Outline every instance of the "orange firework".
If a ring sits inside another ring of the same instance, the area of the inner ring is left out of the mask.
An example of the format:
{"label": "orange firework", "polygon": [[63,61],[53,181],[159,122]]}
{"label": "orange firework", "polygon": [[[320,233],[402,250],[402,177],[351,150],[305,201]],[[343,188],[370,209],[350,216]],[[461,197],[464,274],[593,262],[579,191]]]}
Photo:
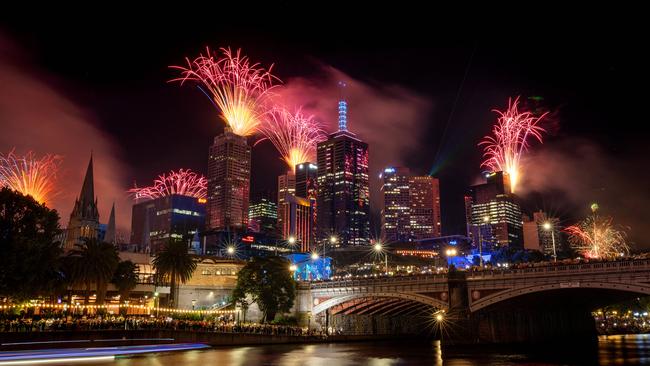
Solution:
{"label": "orange firework", "polygon": [[0,153],[0,186],[6,186],[25,195],[30,195],[38,202],[43,204],[47,202],[56,194],[55,190],[56,176],[62,158],[55,155],[49,154],[37,159],[33,152],[29,152],[23,157],[16,156],[12,150],[5,156]]}
{"label": "orange firework", "polygon": [[256,133],[266,111],[265,106],[274,82],[279,80],[268,71],[258,64],[251,64],[247,56],[241,56],[241,49],[234,53],[229,49],[220,49],[221,55],[215,55],[206,47],[206,55],[201,55],[192,61],[187,59],[187,66],[172,66],[172,68],[181,71],[181,77],[171,80],[183,82],[189,80],[198,82],[201,90],[207,94],[200,86],[207,88],[211,99],[221,112],[222,118],[234,133],[241,136],[248,136]]}
{"label": "orange firework", "polygon": [[569,235],[569,240],[571,244],[579,253],[588,258],[615,258],[629,254],[629,248],[625,240],[625,232],[614,227],[611,217],[605,217],[597,214],[598,206],[592,204],[592,214],[580,223],[566,228],[565,230]]}
{"label": "orange firework", "polygon": [[311,116],[304,115],[299,108],[294,114],[284,108],[276,107],[268,113],[264,121],[260,127],[260,132],[270,141],[271,141],[291,170],[295,170],[296,165],[304,162],[313,161],[315,154],[316,144],[325,139],[325,132],[319,123]]}
{"label": "orange firework", "polygon": [[484,156],[487,159],[480,165],[495,171],[502,171],[509,174],[511,186],[511,190],[514,194],[516,186],[520,179],[521,172],[520,167],[520,160],[528,145],[528,139],[530,135],[542,143],[542,133],[546,131],[536,124],[546,115],[546,113],[538,118],[534,117],[532,113],[528,112],[520,112],[518,108],[519,96],[513,102],[510,98],[508,105],[508,109],[504,112],[493,110],[500,115],[497,122],[493,129],[493,136],[486,136],[478,145],[485,145]]}

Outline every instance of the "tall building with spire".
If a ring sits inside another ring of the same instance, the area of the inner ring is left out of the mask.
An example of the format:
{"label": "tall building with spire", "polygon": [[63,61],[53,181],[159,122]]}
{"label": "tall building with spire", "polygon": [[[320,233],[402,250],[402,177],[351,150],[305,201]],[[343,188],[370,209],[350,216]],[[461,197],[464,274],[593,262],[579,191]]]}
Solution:
{"label": "tall building with spire", "polygon": [[[320,242],[326,245],[331,235],[337,237],[335,246],[355,246],[368,244],[370,237],[369,208],[368,146],[353,133],[348,130],[348,109],[347,102],[342,96],[338,103],[338,124],[339,130],[329,136],[327,140],[317,144],[317,230]],[[340,83],[341,88],[346,85]]]}
{"label": "tall building with spire", "polygon": [[94,194],[93,159],[92,153],[90,159],[87,169],[81,191],[79,196],[76,200],[70,218],[67,229],[67,233],[64,248],[66,251],[74,248],[75,244],[83,243],[84,239],[94,239],[98,238],[99,232],[99,215],[97,207],[97,200]]}
{"label": "tall building with spire", "polygon": [[245,230],[248,225],[249,197],[250,191],[251,149],[247,142],[245,137],[234,134],[230,128],[226,128],[223,134],[215,137],[214,142],[209,151],[207,205],[206,211],[207,229],[215,231]]}

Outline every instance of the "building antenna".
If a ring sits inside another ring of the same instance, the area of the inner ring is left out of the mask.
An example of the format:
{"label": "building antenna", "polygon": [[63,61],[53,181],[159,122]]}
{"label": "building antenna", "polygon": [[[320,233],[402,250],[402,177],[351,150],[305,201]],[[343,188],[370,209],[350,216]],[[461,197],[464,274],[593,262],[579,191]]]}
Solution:
{"label": "building antenna", "polygon": [[343,80],[338,82],[339,91],[338,114],[338,127],[339,131],[347,131],[347,102],[345,99],[345,90],[347,85]]}

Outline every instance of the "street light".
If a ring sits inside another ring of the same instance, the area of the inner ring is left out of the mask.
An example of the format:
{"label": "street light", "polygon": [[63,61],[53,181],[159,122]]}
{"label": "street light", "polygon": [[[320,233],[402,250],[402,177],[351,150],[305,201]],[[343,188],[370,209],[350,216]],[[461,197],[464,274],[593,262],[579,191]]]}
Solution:
{"label": "street light", "polygon": [[[376,242],[374,245],[374,250],[379,254],[381,254],[384,250],[383,245],[380,243],[382,242]],[[385,274],[388,275],[388,269],[387,252],[384,252],[385,260]]]}
{"label": "street light", "polygon": [[194,299],[191,301],[192,305],[192,310],[196,309],[195,308],[196,300]]}
{"label": "street light", "polygon": [[312,261],[313,259],[314,261],[319,259],[319,254],[316,252],[312,252],[311,257]]}
{"label": "street light", "polygon": [[227,253],[231,256],[235,254],[235,247],[233,246],[229,246],[227,249]]}
{"label": "street light", "polygon": [[448,268],[450,264],[450,258],[451,258],[457,255],[457,249],[455,248],[450,248],[446,249],[445,253],[448,259],[447,258],[448,264]]}
{"label": "street light", "polygon": [[[329,244],[330,242],[331,247],[335,247],[333,246],[338,242],[338,238],[334,235],[331,235],[329,239]],[[324,243],[323,248],[323,255],[325,256],[326,251],[325,250],[326,246]]]}
{"label": "street light", "polygon": [[296,243],[296,238],[294,236],[290,236],[288,239],[288,243],[292,246]]}
{"label": "street light", "polygon": [[154,292],[154,305],[156,309],[156,317],[158,317],[159,299],[159,294],[156,290],[156,292]]}
{"label": "street light", "polygon": [[555,242],[553,226],[551,222],[547,221],[543,223],[543,229],[547,231],[551,231],[552,240],[553,250],[553,254],[554,262],[558,261],[557,260],[556,246]]}

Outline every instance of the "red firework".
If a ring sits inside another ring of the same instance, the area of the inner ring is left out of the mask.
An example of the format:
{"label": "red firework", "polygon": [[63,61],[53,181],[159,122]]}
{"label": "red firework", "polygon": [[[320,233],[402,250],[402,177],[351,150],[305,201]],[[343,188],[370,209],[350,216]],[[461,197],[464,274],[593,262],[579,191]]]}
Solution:
{"label": "red firework", "polygon": [[136,200],[141,199],[154,199],[175,194],[193,197],[200,199],[205,199],[207,195],[207,179],[204,177],[193,172],[189,169],[181,169],[177,172],[171,171],[167,174],[163,174],[154,180],[154,185],[147,187],[135,187],[127,191],[132,194]]}

